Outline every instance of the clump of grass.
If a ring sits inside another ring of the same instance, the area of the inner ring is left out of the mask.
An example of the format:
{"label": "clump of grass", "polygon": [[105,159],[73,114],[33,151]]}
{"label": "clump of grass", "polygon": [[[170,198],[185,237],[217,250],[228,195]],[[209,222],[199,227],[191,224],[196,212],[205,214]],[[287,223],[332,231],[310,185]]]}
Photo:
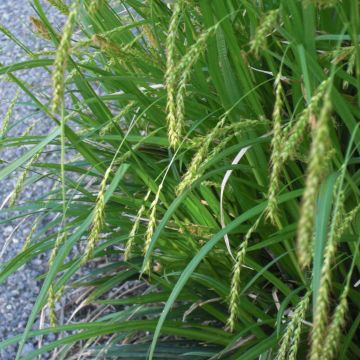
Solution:
{"label": "clump of grass", "polygon": [[[40,1],[34,1],[39,30],[57,51],[34,52],[1,25],[0,31],[28,55],[27,61],[0,67],[0,72],[28,96],[29,116],[36,108],[36,118],[25,132],[16,132],[19,122],[9,122],[15,99],[3,121],[0,142],[1,150],[26,146],[27,151],[10,164],[2,159],[1,182],[18,169],[20,186],[49,179],[57,184],[48,192],[37,198],[16,203],[16,207],[7,207],[10,195],[0,204],[0,211],[11,220],[35,219],[21,253],[0,266],[0,283],[31,259],[50,254],[48,267],[38,281],[44,281],[19,345],[19,356],[31,334],[61,333],[59,339],[40,346],[26,357],[33,358],[46,354],[55,358],[105,357],[120,351],[126,357],[155,358],[202,354],[208,358],[266,358],[277,355],[281,359],[334,357],[340,346],[345,358],[356,358],[360,338],[346,318],[360,310],[351,290],[352,278],[358,278],[359,261],[356,256],[360,191],[358,169],[360,141],[358,132],[359,72],[356,34],[359,27],[355,2],[341,2],[325,8],[323,1],[173,1],[71,1],[49,1],[68,17],[59,37],[56,23],[52,25]],[[46,72],[53,63],[53,98],[19,78],[17,71],[42,66]],[[65,326],[56,319],[59,300],[67,290],[80,303],[72,315],[64,307]],[[46,305],[52,327],[30,332]],[[35,134],[45,115],[57,124],[45,134]],[[56,154],[41,162],[33,159],[39,154]],[[18,337],[1,342],[0,347],[17,342]]]}

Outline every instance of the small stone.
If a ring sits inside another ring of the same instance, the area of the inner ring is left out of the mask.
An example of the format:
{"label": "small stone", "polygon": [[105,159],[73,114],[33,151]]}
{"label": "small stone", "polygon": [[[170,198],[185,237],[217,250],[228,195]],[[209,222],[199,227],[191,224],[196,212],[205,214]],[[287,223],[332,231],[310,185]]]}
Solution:
{"label": "small stone", "polygon": [[23,348],[22,355],[29,353],[35,350],[34,345],[30,343],[26,344],[25,344]]}
{"label": "small stone", "polygon": [[52,334],[52,333],[48,335],[48,341],[51,342],[55,340],[56,338],[55,334]]}

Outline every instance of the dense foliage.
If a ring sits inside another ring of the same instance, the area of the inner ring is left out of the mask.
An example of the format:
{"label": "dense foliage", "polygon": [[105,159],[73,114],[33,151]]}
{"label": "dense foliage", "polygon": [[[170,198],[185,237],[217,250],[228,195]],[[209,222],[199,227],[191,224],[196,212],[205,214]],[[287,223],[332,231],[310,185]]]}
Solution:
{"label": "dense foliage", "polygon": [[[360,233],[359,208],[360,92],[359,1],[237,0],[129,0],[125,1],[73,0],[71,4],[57,0],[48,0],[46,7],[38,0],[32,0],[37,16],[31,19],[35,33],[48,41],[50,50],[38,54],[17,41],[29,55],[28,61],[0,67],[0,72],[27,94],[34,106],[55,122],[46,136],[8,137],[6,131],[16,99],[3,120],[1,147],[28,145],[28,152],[0,169],[0,180],[23,168],[16,188],[1,211],[9,213],[9,219],[32,218],[34,225],[21,253],[0,268],[1,282],[32,258],[47,253],[50,267],[44,269],[43,284],[24,333],[0,343],[0,347],[19,342],[18,358],[31,359],[40,354],[54,352],[55,359],[161,359],[348,359],[360,358],[360,302],[356,287],[360,266],[357,254]],[[45,100],[18,76],[17,71],[43,66],[52,77],[53,97]],[[35,201],[18,202],[22,186],[29,186],[45,176],[55,181],[51,192]],[[62,296],[75,291],[80,299],[72,317],[63,325],[57,320],[56,304]],[[63,335],[27,355],[20,354],[28,338],[55,332]],[[46,10],[50,4],[67,18],[61,32],[48,21]],[[43,309],[52,326],[34,331],[33,324]],[[59,152],[59,163],[46,162],[41,155],[50,149]],[[0,28],[8,37],[13,38],[8,29]]]}

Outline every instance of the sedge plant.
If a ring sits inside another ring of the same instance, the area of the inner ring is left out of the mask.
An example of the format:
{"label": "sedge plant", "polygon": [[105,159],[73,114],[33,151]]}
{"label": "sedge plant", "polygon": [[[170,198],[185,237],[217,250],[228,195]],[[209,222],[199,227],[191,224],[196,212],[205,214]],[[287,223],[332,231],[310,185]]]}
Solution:
{"label": "sedge plant", "polygon": [[[37,52],[26,47],[1,23],[0,31],[27,53],[28,60],[0,67],[0,75],[16,85],[53,125],[46,135],[9,137],[7,129],[12,125],[12,110],[18,106],[17,97],[10,103],[1,128],[0,149],[25,146],[28,150],[12,163],[2,163],[0,181],[4,181],[16,170],[22,169],[16,188],[0,209],[10,220],[33,219],[31,231],[20,254],[0,266],[0,282],[22,269],[22,265],[41,255],[50,257],[41,277],[42,287],[23,333],[0,342],[0,349],[17,343],[17,359],[34,359],[50,353],[53,359],[295,359],[355,359],[360,357],[360,303],[355,283],[359,277],[360,197],[360,94],[359,1],[276,0],[272,1],[145,0],[137,1],[96,0],[46,1],[32,0],[36,16],[28,20],[37,30],[31,36],[41,36],[48,44],[47,51]],[[43,98],[21,78],[21,71],[42,67],[49,73],[49,98]],[[38,199],[20,200],[19,193],[44,177],[54,182],[52,191]],[[59,321],[56,303],[72,294],[78,296],[75,309]],[[34,351],[24,354],[22,350],[26,342],[50,333],[58,334],[52,342],[42,342]],[[66,19],[63,30],[52,24],[45,11],[49,5]],[[59,153],[58,162],[50,162],[40,155],[51,149]],[[42,313],[47,319],[46,326],[36,330],[33,325]],[[224,183],[224,175],[231,169],[231,174]]]}

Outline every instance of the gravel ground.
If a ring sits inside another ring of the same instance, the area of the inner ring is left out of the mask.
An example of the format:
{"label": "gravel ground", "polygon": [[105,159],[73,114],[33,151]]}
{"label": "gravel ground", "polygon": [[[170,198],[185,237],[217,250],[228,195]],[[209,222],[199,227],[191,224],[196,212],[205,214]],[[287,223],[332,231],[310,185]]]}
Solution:
{"label": "gravel ground", "polygon": [[[14,274],[4,283],[0,285],[0,341],[21,332],[24,328],[28,317],[40,289],[41,283],[36,280],[37,276],[45,271],[47,260],[43,258],[37,258]],[[29,0],[0,0],[0,24],[5,26],[16,36],[33,50],[38,51],[46,49],[46,44],[32,33],[29,17],[36,15]],[[15,221],[4,223],[4,221],[9,214],[0,213],[0,264],[11,258],[20,251],[33,223],[34,218],[30,218],[26,221],[14,232],[19,222]],[[42,114],[38,114],[34,108],[21,104],[29,100],[21,93],[10,122],[11,129],[8,136],[17,136],[23,133],[34,121],[41,120],[30,133],[33,135],[47,134],[53,125],[49,119],[44,118]],[[50,75],[40,69],[32,69],[25,72],[21,71],[15,74],[32,87],[35,92],[44,91],[40,96],[46,96],[50,85]],[[6,37],[3,33],[0,33],[0,61],[3,65],[25,60],[26,56],[23,50]],[[8,107],[9,103],[16,93],[16,86],[7,81],[5,77],[0,77],[0,118],[2,119]],[[23,190],[19,202],[35,198],[49,190],[53,186],[49,180],[43,180]],[[17,176],[13,175],[0,182],[0,205],[14,188]],[[21,148],[0,149],[0,160],[11,161],[15,159],[27,149]],[[0,360],[14,359],[16,347],[0,350]],[[57,24],[62,20],[57,12],[45,5],[53,24]],[[24,352],[32,351],[35,346],[32,342],[25,345]]]}

